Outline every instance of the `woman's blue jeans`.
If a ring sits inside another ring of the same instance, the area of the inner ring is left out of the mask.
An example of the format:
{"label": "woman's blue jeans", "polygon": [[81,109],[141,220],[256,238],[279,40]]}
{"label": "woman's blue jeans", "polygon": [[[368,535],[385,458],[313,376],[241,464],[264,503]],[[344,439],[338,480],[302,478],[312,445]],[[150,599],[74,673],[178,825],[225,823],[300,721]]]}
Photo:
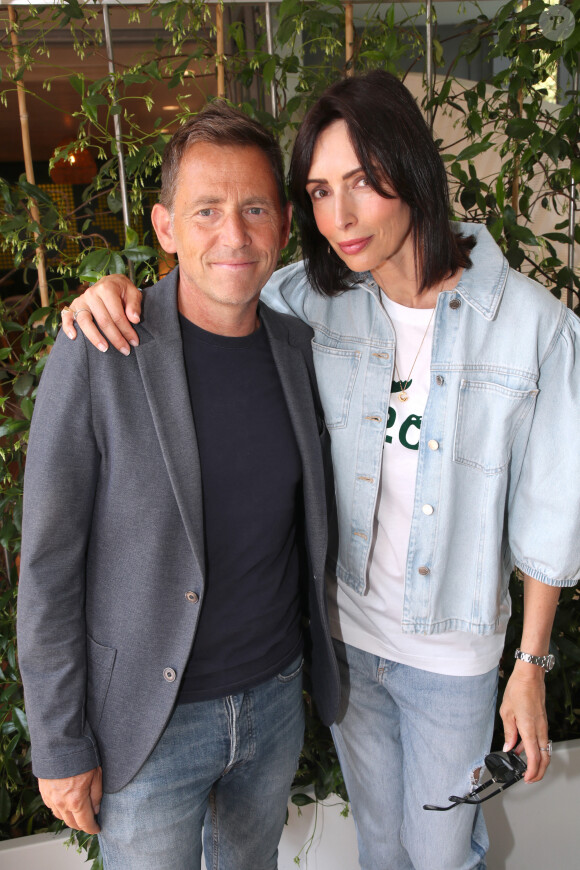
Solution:
{"label": "woman's blue jeans", "polygon": [[497,668],[483,676],[469,677],[443,676],[396,663],[335,641],[341,674],[342,692],[341,712],[332,730],[351,803],[357,832],[361,870],[486,870],[485,856],[489,843],[481,807],[462,805],[447,813],[424,811],[423,804],[447,805],[449,794],[463,795],[471,790],[491,744],[497,689]]}
{"label": "woman's blue jeans", "polygon": [[300,658],[278,675],[255,688],[236,695],[177,706],[154,751],[134,779],[118,793],[104,793],[99,819],[101,825],[100,844],[106,870],[200,870],[202,851],[202,827],[205,862],[208,870],[276,870],[278,847],[286,817],[288,797],[303,741],[304,719],[301,670]]}

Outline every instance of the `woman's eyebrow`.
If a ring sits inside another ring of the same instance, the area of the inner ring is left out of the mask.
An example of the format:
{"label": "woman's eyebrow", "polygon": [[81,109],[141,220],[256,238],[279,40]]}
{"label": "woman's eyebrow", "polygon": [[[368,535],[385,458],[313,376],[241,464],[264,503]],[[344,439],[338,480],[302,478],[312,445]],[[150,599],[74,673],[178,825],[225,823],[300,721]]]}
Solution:
{"label": "woman's eyebrow", "polygon": [[[360,171],[364,171],[362,166],[359,166],[346,173],[342,176],[342,180],[347,180],[354,175]],[[328,179],[307,179],[305,184],[319,184],[328,183]]]}

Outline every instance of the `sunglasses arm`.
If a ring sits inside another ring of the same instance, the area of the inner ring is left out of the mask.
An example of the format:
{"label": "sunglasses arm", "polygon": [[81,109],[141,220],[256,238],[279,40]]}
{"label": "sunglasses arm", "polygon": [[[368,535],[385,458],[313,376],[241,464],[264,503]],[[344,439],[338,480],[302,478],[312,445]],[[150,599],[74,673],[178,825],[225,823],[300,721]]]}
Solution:
{"label": "sunglasses arm", "polygon": [[444,807],[433,805],[424,805],[423,810],[440,811],[447,811],[461,804],[479,804],[484,802],[504,791],[512,785],[519,781],[521,777],[517,777],[506,783],[502,783],[490,794],[482,798],[477,797],[478,794],[488,788],[495,780],[491,778],[476,788],[465,797],[460,797],[453,795],[449,796],[449,800],[454,802],[448,806]]}

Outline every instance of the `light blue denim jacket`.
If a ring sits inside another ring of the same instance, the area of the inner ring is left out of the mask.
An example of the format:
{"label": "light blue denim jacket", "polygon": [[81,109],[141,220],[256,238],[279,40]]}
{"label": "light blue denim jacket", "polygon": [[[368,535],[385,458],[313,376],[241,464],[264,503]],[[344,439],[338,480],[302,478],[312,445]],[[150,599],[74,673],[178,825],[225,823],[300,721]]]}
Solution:
{"label": "light blue denim jacket", "polygon": [[[471,256],[473,267],[464,272],[454,291],[440,293],[435,312],[430,390],[421,425],[415,498],[406,569],[402,631],[427,634],[455,630],[489,635],[497,627],[500,604],[506,597],[510,572],[514,564],[535,579],[553,586],[574,585],[580,575],[580,452],[576,444],[580,425],[580,321],[543,287],[512,270],[485,227],[466,225],[462,229],[478,239]],[[313,351],[320,392],[331,437],[337,501],[339,538],[338,557],[330,557],[329,569],[360,594],[365,592],[393,372],[396,333],[380,301],[380,290],[369,273],[357,275],[355,287],[331,299],[312,291],[301,262],[277,271],[263,290],[264,301],[279,311],[291,312],[310,324],[314,331]]]}

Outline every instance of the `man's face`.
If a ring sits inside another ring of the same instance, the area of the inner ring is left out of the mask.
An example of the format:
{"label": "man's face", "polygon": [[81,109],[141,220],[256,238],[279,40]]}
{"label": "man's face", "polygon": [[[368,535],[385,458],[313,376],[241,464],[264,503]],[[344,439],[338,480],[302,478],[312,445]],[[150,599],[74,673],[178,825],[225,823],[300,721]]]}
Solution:
{"label": "man's face", "polygon": [[159,203],[154,206],[152,217],[155,229],[164,250],[178,255],[180,271],[179,310],[203,328],[220,332],[229,323],[255,323],[255,310],[260,291],[274,270],[281,249],[287,243],[290,225],[291,209],[281,207],[274,177],[267,157],[257,146],[221,146],[200,142],[189,147],[181,161],[172,213]]}

